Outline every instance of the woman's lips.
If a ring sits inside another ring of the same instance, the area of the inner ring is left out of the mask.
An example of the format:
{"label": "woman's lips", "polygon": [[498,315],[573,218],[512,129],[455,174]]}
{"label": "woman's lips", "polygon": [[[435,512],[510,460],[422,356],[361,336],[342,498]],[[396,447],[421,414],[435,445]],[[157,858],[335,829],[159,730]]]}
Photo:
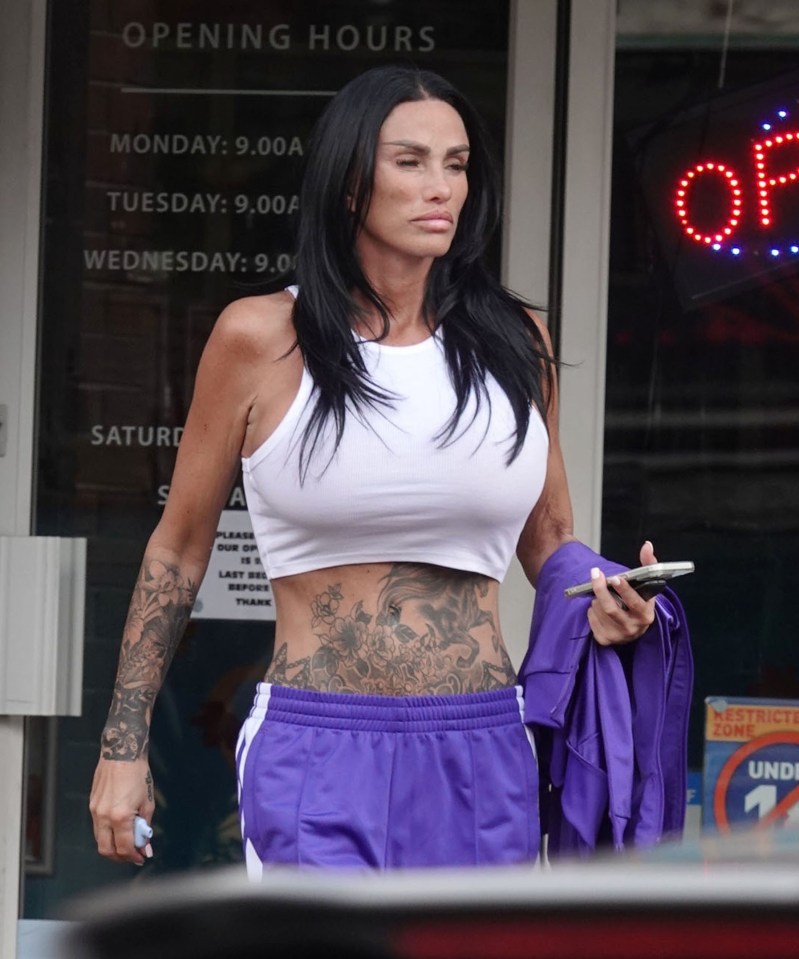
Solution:
{"label": "woman's lips", "polygon": [[437,211],[415,218],[413,222],[417,223],[425,229],[435,232],[444,232],[450,229],[453,223],[453,217],[446,211]]}

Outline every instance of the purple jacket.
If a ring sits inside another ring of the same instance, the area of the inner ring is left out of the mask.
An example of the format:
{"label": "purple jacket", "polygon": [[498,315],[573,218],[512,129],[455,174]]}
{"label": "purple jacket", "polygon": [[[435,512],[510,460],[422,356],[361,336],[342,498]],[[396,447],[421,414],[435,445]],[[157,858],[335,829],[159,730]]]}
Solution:
{"label": "purple jacket", "polygon": [[684,612],[673,591],[667,590],[656,599],[656,621],[638,641],[624,646],[603,647],[592,640],[586,614],[591,599],[565,599],[563,588],[588,579],[591,566],[598,566],[609,575],[625,568],[610,562],[579,542],[571,542],[558,549],[545,563],[539,577],[529,646],[518,676],[525,698],[525,721],[532,727],[538,745],[542,791],[542,829],[549,833],[549,855],[577,852],[584,854],[609,841],[618,850],[626,845],[647,846],[683,828],[686,798],[686,739],[693,678],[693,665]]}

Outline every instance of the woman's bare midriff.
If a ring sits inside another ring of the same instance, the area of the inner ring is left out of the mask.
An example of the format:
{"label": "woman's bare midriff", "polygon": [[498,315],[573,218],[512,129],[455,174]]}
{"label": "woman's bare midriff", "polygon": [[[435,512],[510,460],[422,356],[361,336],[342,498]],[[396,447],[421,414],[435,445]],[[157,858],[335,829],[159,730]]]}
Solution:
{"label": "woman's bare midriff", "polygon": [[272,580],[277,612],[277,627],[274,655],[264,680],[280,685],[327,691],[395,696],[446,695],[483,691],[515,685],[516,676],[500,635],[497,580],[482,575],[431,565],[407,563],[384,563],[334,567]]}

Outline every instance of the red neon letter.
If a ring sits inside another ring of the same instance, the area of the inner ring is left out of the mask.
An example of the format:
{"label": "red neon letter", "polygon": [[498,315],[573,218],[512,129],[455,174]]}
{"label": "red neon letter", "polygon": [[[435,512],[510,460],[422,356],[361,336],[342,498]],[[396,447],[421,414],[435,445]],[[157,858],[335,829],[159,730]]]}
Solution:
{"label": "red neon letter", "polygon": [[[733,170],[723,164],[711,162],[703,162],[688,170],[680,180],[675,192],[675,210],[685,233],[696,241],[707,244],[729,241],[740,219],[742,205],[740,183]],[[730,195],[731,202],[729,215],[724,225],[714,232],[704,233],[694,225],[689,217],[689,203],[692,190],[700,177],[707,174],[720,176]]]}
{"label": "red neon letter", "polygon": [[799,145],[799,130],[773,136],[761,142],[754,145],[755,162],[757,181],[760,221],[762,226],[769,227],[771,222],[770,188],[796,181],[799,176],[799,166],[790,172],[778,173],[771,175],[766,171],[766,154],[780,147],[793,144]]}

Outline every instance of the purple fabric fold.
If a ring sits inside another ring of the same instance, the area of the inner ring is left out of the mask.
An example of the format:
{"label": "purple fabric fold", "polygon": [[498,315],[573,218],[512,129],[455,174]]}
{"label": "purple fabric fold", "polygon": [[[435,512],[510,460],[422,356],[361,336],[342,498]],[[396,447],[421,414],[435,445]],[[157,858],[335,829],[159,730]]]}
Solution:
{"label": "purple fabric fold", "polygon": [[673,591],[667,590],[656,599],[656,621],[637,642],[619,647],[602,647],[592,639],[586,615],[591,598],[565,599],[563,589],[589,578],[591,566],[599,566],[608,576],[625,569],[575,541],[561,547],[546,561],[539,577],[529,646],[518,676],[524,691],[525,719],[542,745],[540,751],[544,823],[549,833],[549,855],[588,854],[607,839],[616,848],[652,845],[668,834],[683,830],[686,794],[687,727],[693,680],[693,668],[689,636],[683,609]]}

